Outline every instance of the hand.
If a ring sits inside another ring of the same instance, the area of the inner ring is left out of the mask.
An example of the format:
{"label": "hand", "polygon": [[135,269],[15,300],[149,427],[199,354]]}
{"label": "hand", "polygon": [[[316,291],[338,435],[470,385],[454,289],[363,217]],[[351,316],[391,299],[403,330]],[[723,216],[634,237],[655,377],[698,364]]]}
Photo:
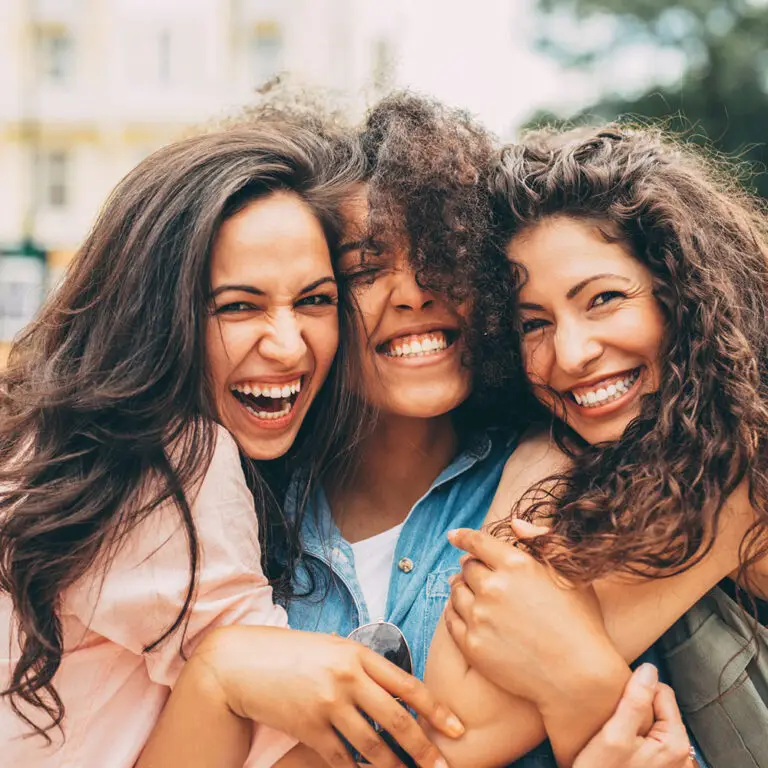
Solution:
{"label": "hand", "polygon": [[375,766],[395,768],[403,765],[362,715],[361,710],[378,722],[422,767],[439,768],[446,766],[437,750],[418,724],[394,697],[401,699],[415,710],[433,727],[450,737],[459,737],[464,729],[456,717],[436,702],[422,682],[401,670],[376,653],[358,643],[329,635],[277,628],[236,626],[215,630],[197,649],[188,663],[202,664],[215,675],[228,706],[237,715],[275,728],[293,736],[315,751],[331,766],[351,767],[355,764],[337,733],[342,735]]}
{"label": "hand", "polygon": [[[599,604],[592,588],[574,588],[555,578],[549,569],[515,546],[480,531],[462,529],[449,534],[452,544],[470,553],[463,560],[462,573],[452,580],[451,598],[444,612],[448,630],[467,661],[484,676],[510,693],[524,697],[541,706],[546,701],[562,699],[567,690],[582,696],[581,683],[600,674],[607,655],[629,674],[613,648],[604,627]],[[519,539],[547,531],[520,520],[513,523]]]}
{"label": "hand", "polygon": [[[576,758],[572,768],[693,768],[696,764],[690,753],[690,743],[672,689],[665,685],[657,683],[657,669],[649,664],[644,664],[636,670],[629,682],[614,715]],[[643,723],[652,714],[655,721],[646,736],[639,735],[643,732]]]}

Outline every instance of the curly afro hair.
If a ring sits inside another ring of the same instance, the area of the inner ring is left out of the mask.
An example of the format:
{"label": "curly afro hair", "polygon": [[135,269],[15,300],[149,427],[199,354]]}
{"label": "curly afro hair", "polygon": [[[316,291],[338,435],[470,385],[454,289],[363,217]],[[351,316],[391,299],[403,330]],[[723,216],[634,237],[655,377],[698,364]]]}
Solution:
{"label": "curly afro hair", "polygon": [[508,332],[512,324],[512,294],[508,268],[497,232],[492,225],[492,201],[488,194],[491,172],[499,153],[495,138],[466,112],[409,92],[397,92],[383,99],[369,112],[359,138],[368,163],[369,238],[375,242],[405,242],[419,285],[471,310],[462,332],[465,336],[466,364],[473,369],[473,395],[459,411],[459,423],[465,415],[475,427],[501,424],[503,410],[513,421],[516,408],[499,409],[499,405],[517,401],[509,390],[522,377],[510,374],[518,365],[518,348]]}

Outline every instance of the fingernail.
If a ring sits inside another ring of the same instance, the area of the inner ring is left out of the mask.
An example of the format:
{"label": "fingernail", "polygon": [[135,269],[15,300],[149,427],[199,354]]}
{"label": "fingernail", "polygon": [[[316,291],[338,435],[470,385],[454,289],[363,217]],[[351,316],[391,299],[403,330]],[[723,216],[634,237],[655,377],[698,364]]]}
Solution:
{"label": "fingernail", "polygon": [[636,673],[637,680],[643,685],[649,688],[654,687],[658,681],[658,671],[657,667],[649,663],[643,663],[638,669]]}
{"label": "fingernail", "polygon": [[448,531],[447,536],[450,541],[454,540],[458,532],[458,529],[453,529]]}
{"label": "fingernail", "polygon": [[457,736],[461,735],[465,732],[465,728],[460,720],[454,715],[449,715],[446,720],[446,726],[451,733]]}
{"label": "fingernail", "polygon": [[435,761],[434,766],[434,768],[449,768],[448,763],[443,758],[439,758]]}
{"label": "fingernail", "polygon": [[453,586],[458,579],[459,578],[459,574],[452,574],[448,579],[448,581],[449,585]]}

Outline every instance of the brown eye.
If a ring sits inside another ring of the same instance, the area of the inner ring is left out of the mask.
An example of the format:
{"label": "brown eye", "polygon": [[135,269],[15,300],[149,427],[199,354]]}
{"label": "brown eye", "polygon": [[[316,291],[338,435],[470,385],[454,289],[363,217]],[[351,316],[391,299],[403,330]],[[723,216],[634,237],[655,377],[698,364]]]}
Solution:
{"label": "brown eye", "polygon": [[602,306],[616,299],[625,297],[625,294],[619,291],[605,291],[596,295],[591,302],[591,307],[597,307]]}

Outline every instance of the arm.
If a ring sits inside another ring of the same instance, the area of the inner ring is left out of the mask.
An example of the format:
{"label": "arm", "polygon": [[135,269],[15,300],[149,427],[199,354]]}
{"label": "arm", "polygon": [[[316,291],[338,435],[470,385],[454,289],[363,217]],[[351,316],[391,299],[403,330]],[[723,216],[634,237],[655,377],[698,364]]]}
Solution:
{"label": "arm", "polygon": [[[505,690],[487,681],[496,679],[500,668],[478,670],[469,666],[448,630],[448,625],[441,619],[431,646],[425,680],[440,699],[449,702],[467,727],[465,735],[454,743],[436,741],[453,766],[501,766],[527,753],[549,734],[560,763],[568,764],[613,712],[631,672],[613,648],[604,630],[597,602],[591,593],[565,592],[553,582],[546,570],[529,559],[520,559],[516,550],[503,542],[491,539],[497,555],[515,571],[517,594],[536,597],[531,606],[521,607],[522,613],[514,613],[515,628],[527,627],[526,638],[507,648],[501,662],[505,676],[528,681],[523,695],[520,685]],[[489,513],[497,519],[507,514],[510,496],[519,496],[541,478],[563,468],[563,457],[547,451],[548,440],[529,441],[515,452],[516,461],[508,463],[500,489]],[[577,708],[580,718],[572,718]],[[529,588],[521,588],[524,579]]]}
{"label": "arm", "polygon": [[[723,517],[714,547],[701,562],[684,573],[664,580],[608,579],[595,585],[609,635],[624,658],[630,661],[647,648],[684,612],[735,566],[740,540],[753,518],[745,504],[745,489],[738,489]],[[519,568],[505,566],[500,557],[493,573],[477,566],[477,560],[466,563],[460,587],[471,586],[472,601],[462,603],[460,590],[455,584],[452,597],[456,625],[462,625],[462,632],[452,632],[463,655],[470,660],[476,674],[483,674],[507,691],[520,692],[521,676],[532,676],[535,659],[527,670],[509,662],[525,643],[520,629],[536,619],[539,591],[530,605],[525,605],[526,591],[520,580]],[[535,482],[567,467],[566,458],[542,436],[530,441],[510,459],[489,516],[490,521],[506,516],[520,497]],[[457,703],[448,693],[452,685],[446,681],[466,673],[467,665],[460,672],[450,671],[460,657],[455,652],[452,658],[445,650],[448,643],[444,636],[437,637],[430,656],[434,679],[442,679],[445,689],[435,689],[449,705],[456,707]],[[468,729],[466,739],[485,723],[486,744],[491,742],[487,721],[509,722],[510,711],[489,706],[482,709],[473,706],[470,713],[458,710]],[[570,678],[574,671],[574,644],[564,655],[569,664],[557,664],[558,673]],[[580,741],[566,731],[554,730],[547,724],[554,745],[565,735],[567,757],[569,745]],[[497,741],[510,738],[500,726]],[[580,721],[585,724],[583,705],[579,704]],[[490,700],[485,694],[477,692],[478,701]],[[508,752],[514,756],[511,744]]]}
{"label": "arm", "polygon": [[[135,768],[175,768],[180,765],[190,768],[243,768],[251,748],[254,723],[235,714],[229,706],[224,692],[209,664],[203,662],[195,655],[185,666],[171,695],[137,763]],[[328,765],[319,755],[308,747],[298,744],[276,762],[267,754],[258,755],[260,765],[273,765],[277,768],[321,768]],[[354,764],[348,759],[337,764],[351,768]]]}
{"label": "arm", "polygon": [[[309,747],[296,748],[280,760],[287,750],[280,744],[256,741],[251,747],[247,768],[277,765],[286,768],[323,764],[320,758],[339,768],[351,768],[355,765],[340,737],[341,733],[377,767],[392,766],[394,755],[361,714],[363,710],[378,722],[425,768],[438,768],[440,757],[438,750],[396,699],[401,699],[427,719],[432,727],[444,734],[459,735],[461,727],[446,708],[439,706],[421,682],[410,676],[373,651],[353,641],[329,635],[277,628],[240,626],[217,629],[202,641],[184,669],[137,768],[162,768],[179,765],[177,750],[182,749],[186,757],[185,768],[236,765],[248,745],[251,720],[283,731]],[[190,727],[188,720],[207,723],[203,728]]]}

